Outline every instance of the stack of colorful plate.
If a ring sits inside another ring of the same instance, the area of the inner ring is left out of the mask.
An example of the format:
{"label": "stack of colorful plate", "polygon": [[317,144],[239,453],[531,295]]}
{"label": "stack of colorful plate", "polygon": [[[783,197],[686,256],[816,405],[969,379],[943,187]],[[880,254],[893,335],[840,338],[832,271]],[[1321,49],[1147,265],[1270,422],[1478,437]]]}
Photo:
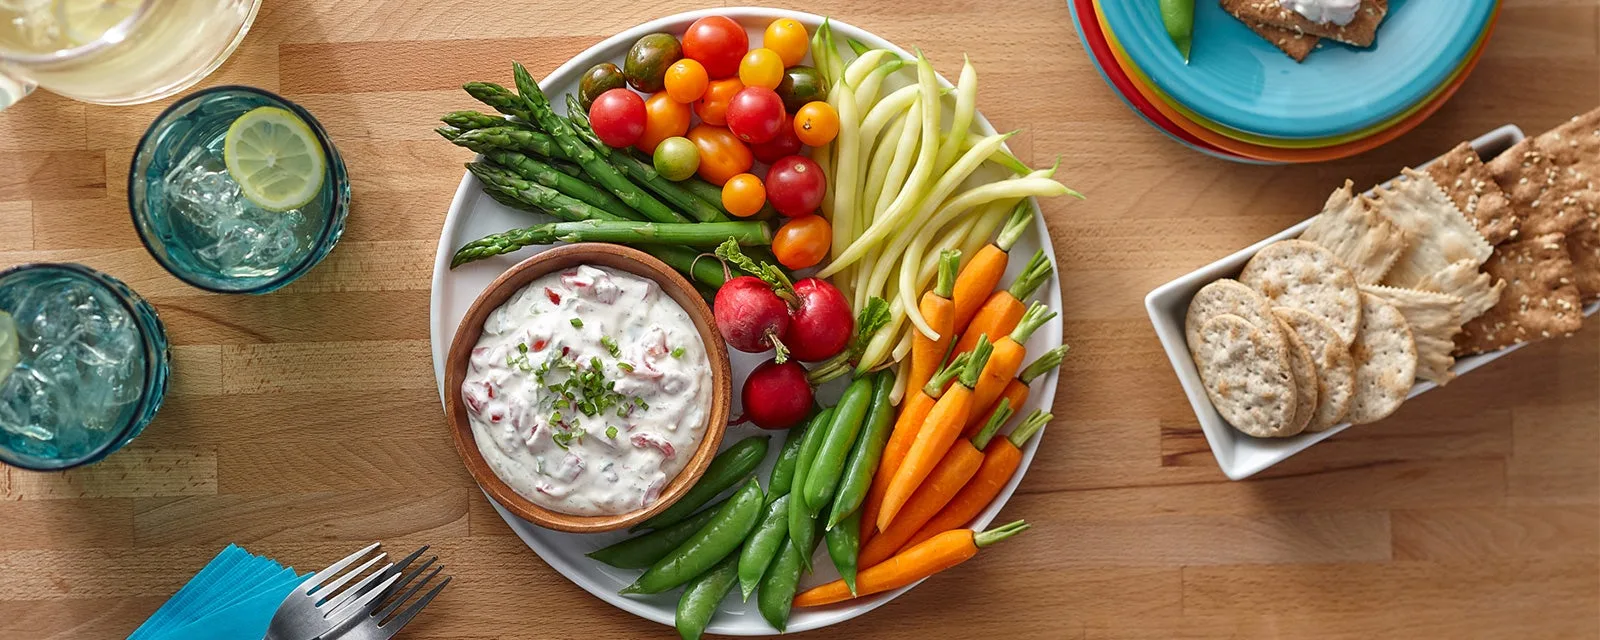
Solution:
{"label": "stack of colorful plate", "polygon": [[1399,137],[1433,114],[1455,93],[1477,62],[1494,28],[1500,0],[1391,0],[1372,47],[1359,48],[1325,40],[1298,63],[1223,9],[1220,0],[1196,0],[1192,51],[1187,64],[1166,33],[1156,0],[1069,0],[1081,41],[1103,77],[1143,119],[1192,149],[1226,160],[1262,164],[1323,162],[1363,153]]}

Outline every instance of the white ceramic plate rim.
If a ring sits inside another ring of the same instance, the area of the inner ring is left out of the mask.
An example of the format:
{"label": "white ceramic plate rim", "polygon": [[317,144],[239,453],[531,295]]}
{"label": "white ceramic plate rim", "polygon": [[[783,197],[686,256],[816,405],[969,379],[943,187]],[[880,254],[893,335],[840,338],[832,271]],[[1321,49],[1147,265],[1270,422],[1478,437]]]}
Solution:
{"label": "white ceramic plate rim", "polygon": [[[1269,244],[1299,236],[1311,222],[1309,218],[1303,222],[1157,288],[1146,297],[1146,308],[1162,344],[1196,415],[1215,458],[1225,475],[1233,480],[1245,479],[1349,428],[1350,424],[1341,424],[1322,432],[1277,439],[1251,437],[1235,430],[1219,414],[1210,401],[1187,349],[1183,326],[1189,301],[1201,287],[1220,278],[1235,276],[1255,253]],[[1518,127],[1507,124],[1471,141],[1475,150],[1496,155],[1526,137]],[[1458,375],[1465,374],[1521,348],[1521,344],[1493,352],[1462,358],[1451,369]],[[1433,382],[1419,382],[1412,387],[1408,399],[1437,387]],[[1585,308],[1586,316],[1600,311],[1600,301]]]}
{"label": "white ceramic plate rim", "polygon": [[[452,279],[449,260],[454,251],[453,231],[477,204],[481,195],[478,180],[467,173],[457,190],[444,223],[436,256],[430,295],[430,339],[436,377],[442,403],[445,357],[460,317],[445,318],[448,292]],[[562,85],[574,80],[580,72],[605,59],[598,53],[658,31],[676,32],[695,19],[712,15],[723,15],[744,23],[792,17],[812,30],[824,20],[822,16],[789,10],[753,7],[729,7],[698,10],[671,15],[641,24],[601,41],[570,59],[543,79],[544,84]],[[672,607],[657,606],[656,601],[623,597],[591,576],[597,563],[584,559],[580,551],[567,556],[535,536],[543,531],[494,504],[498,513],[526,544],[555,570],[596,597],[633,614],[669,626],[673,624]],[[884,605],[917,585],[913,584],[893,591],[832,606],[793,611],[787,633],[807,631],[849,620]],[[991,505],[976,518],[974,529],[985,529],[1009,500],[1028,469],[1043,437],[1041,433],[1024,446],[1021,466]],[[873,33],[835,19],[829,19],[842,48],[845,38],[853,38],[875,48],[885,48],[911,60],[912,54]],[[707,633],[746,636],[777,635],[758,615],[751,625],[719,614],[707,629]],[[1055,398],[1059,374],[1054,370],[1036,383],[1027,405],[1050,408]],[[1041,215],[1036,217],[1029,235],[1044,249],[1053,266],[1056,262],[1053,246]],[[1063,309],[1059,279],[1051,278],[1040,299],[1058,311]],[[1063,324],[1059,316],[1044,326],[1035,337],[1052,336],[1050,345],[1060,344]],[[996,131],[981,113],[976,115],[977,129],[989,135]],[[951,86],[946,78],[939,78],[944,85]]]}

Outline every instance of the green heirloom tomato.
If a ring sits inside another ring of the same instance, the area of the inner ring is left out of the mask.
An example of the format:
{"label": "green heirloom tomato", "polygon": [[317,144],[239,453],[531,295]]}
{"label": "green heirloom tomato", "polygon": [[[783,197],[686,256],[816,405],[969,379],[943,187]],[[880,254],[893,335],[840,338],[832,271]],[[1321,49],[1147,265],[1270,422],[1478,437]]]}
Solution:
{"label": "green heirloom tomato", "polygon": [[581,107],[586,110],[590,107],[595,98],[609,90],[626,86],[626,80],[622,72],[616,65],[609,62],[603,62],[595,65],[586,71],[580,79],[578,96]]}
{"label": "green heirloom tomato", "polygon": [[679,136],[668,138],[659,143],[653,155],[653,165],[659,175],[673,181],[681,181],[693,176],[699,168],[700,158],[698,147],[687,138]]}
{"label": "green heirloom tomato", "polygon": [[827,97],[827,88],[819,71],[810,66],[794,66],[788,68],[776,91],[783,103],[787,113],[793,114],[806,104],[813,101],[825,101]]}
{"label": "green heirloom tomato", "polygon": [[650,93],[661,91],[664,87],[664,77],[668,68],[682,57],[682,48],[676,37],[662,32],[643,36],[628,51],[624,65],[624,74],[629,84],[639,91]]}

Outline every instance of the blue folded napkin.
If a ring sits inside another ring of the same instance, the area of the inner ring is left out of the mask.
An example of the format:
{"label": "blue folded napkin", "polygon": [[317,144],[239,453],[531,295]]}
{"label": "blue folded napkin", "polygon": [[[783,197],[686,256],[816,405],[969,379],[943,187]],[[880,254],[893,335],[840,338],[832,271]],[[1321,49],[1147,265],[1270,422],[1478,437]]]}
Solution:
{"label": "blue folded napkin", "polygon": [[272,559],[254,555],[235,545],[230,545],[214,558],[129,636],[127,640],[261,640],[277,608],[293,589],[311,574],[297,574],[292,567],[284,567]]}

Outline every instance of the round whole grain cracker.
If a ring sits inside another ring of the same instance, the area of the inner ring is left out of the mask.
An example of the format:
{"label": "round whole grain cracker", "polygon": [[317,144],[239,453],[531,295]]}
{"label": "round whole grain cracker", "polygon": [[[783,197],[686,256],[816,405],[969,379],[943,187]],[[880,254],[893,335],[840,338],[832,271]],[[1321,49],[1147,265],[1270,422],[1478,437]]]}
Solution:
{"label": "round whole grain cracker", "polygon": [[1329,324],[1311,312],[1289,307],[1275,307],[1274,312],[1308,349],[1318,373],[1318,403],[1314,416],[1305,429],[1309,432],[1319,432],[1334,426],[1344,419],[1350,408],[1354,392],[1354,362],[1349,351]]}
{"label": "round whole grain cracker", "polygon": [[1297,399],[1295,417],[1292,422],[1282,435],[1291,435],[1301,433],[1314,417],[1318,403],[1318,389],[1319,379],[1313,359],[1308,349],[1296,334],[1280,319],[1275,319],[1279,324],[1287,346],[1291,372],[1295,377]]}
{"label": "round whole grain cracker", "polygon": [[1281,336],[1281,330],[1273,315],[1271,303],[1252,288],[1232,279],[1219,279],[1200,289],[1192,299],[1187,310],[1185,328],[1187,341],[1191,354],[1195,354],[1199,344],[1201,329],[1207,321],[1221,314],[1231,314],[1239,317],[1272,336]]}
{"label": "round whole grain cracker", "polygon": [[1269,245],[1261,250],[1247,263],[1239,277],[1239,281],[1258,290],[1275,305],[1304,309],[1325,319],[1346,345],[1354,343],[1361,319],[1361,296],[1354,275],[1334,254],[1319,245],[1304,240],[1286,240]]}
{"label": "round whole grain cracker", "polygon": [[1208,320],[1200,329],[1196,357],[1196,364],[1210,400],[1223,418],[1241,432],[1258,437],[1274,437],[1286,435],[1293,419],[1297,401],[1294,378],[1290,368],[1288,350],[1280,338],[1272,337],[1242,317],[1231,314],[1220,314]]}
{"label": "round whole grain cracker", "polygon": [[1406,398],[1414,382],[1418,358],[1415,342],[1406,319],[1396,307],[1370,294],[1362,293],[1362,320],[1358,337],[1350,349],[1355,366],[1355,390],[1347,420],[1354,424],[1368,424],[1382,419],[1393,413]]}

